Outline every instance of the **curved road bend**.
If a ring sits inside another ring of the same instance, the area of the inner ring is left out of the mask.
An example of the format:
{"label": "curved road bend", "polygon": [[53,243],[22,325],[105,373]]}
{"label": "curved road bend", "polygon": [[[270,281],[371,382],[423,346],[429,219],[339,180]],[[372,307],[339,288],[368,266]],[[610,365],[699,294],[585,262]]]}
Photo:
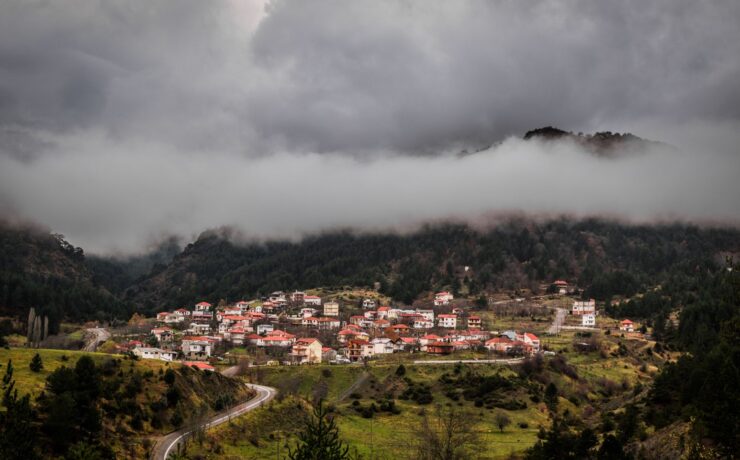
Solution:
{"label": "curved road bend", "polygon": [[[248,401],[225,411],[219,413],[209,420],[205,425],[206,429],[214,427],[225,422],[234,417],[250,411],[259,407],[264,403],[274,398],[277,392],[275,388],[253,384],[245,384],[249,387],[257,391],[257,395]],[[160,438],[155,445],[151,457],[152,460],[166,460],[171,453],[176,451],[178,445],[187,438],[188,435],[192,433],[193,429],[180,429]]]}
{"label": "curved road bend", "polygon": [[95,328],[90,328],[86,330],[86,334],[88,338],[86,343],[82,351],[92,352],[96,351],[98,345],[106,341],[111,337],[110,333],[104,328],[99,327]]}

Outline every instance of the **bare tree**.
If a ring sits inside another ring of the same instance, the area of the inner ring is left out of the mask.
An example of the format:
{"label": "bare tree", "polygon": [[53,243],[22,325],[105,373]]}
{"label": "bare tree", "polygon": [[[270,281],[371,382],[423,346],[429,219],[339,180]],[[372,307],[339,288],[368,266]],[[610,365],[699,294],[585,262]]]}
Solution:
{"label": "bare tree", "polygon": [[418,427],[413,432],[416,443],[416,453],[415,457],[419,460],[461,460],[475,458],[476,452],[480,452],[482,448],[482,442],[474,427],[474,420],[471,415],[452,406],[447,408],[438,405],[433,416],[425,412]]}
{"label": "bare tree", "polygon": [[511,424],[511,420],[505,412],[501,411],[497,411],[494,416],[494,420],[496,425],[502,433],[505,428]]}

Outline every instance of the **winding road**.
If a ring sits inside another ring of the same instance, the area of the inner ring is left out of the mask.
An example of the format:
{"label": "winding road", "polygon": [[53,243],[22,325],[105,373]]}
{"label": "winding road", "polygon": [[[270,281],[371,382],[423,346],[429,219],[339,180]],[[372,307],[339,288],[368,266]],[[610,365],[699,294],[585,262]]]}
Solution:
{"label": "winding road", "polygon": [[[225,411],[220,412],[210,419],[203,427],[207,429],[226,422],[232,418],[257,408],[274,398],[277,392],[275,388],[253,384],[245,384],[257,392],[256,396],[248,401]],[[160,438],[155,445],[150,458],[153,460],[166,460],[169,455],[177,450],[177,446],[185,440],[195,429],[193,428],[185,428],[173,432]]]}
{"label": "winding road", "polygon": [[104,328],[96,327],[98,328],[88,328],[85,335],[89,337],[82,351],[91,352],[96,351],[98,345],[108,340],[111,336],[109,332]]}

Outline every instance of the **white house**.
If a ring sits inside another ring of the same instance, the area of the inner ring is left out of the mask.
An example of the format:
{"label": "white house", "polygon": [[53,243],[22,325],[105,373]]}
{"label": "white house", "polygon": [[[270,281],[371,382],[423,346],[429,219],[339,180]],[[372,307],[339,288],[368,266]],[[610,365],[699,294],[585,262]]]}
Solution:
{"label": "white house", "polygon": [[582,326],[587,327],[595,327],[596,323],[596,315],[591,313],[587,314],[583,314],[582,317]]}
{"label": "white house", "polygon": [[190,311],[184,308],[180,308],[175,310],[174,310],[173,314],[187,318],[191,315]]}
{"label": "white house", "polygon": [[183,338],[181,348],[183,353],[187,358],[194,359],[205,359],[211,356],[212,350],[212,346],[211,341],[206,337],[191,336]]}
{"label": "white house", "polygon": [[372,299],[364,299],[362,303],[362,307],[365,309],[374,309],[376,306],[376,301]]}
{"label": "white house", "polygon": [[627,319],[626,319],[622,321],[621,320],[619,329],[622,331],[629,332],[634,332],[634,324],[631,320]]}
{"label": "white house", "polygon": [[266,334],[270,333],[274,331],[274,326],[271,324],[261,324],[256,326],[256,330],[257,334]]}
{"label": "white house", "polygon": [[440,327],[447,328],[455,329],[457,324],[457,315],[451,314],[439,314],[438,317],[438,324]]}
{"label": "white house", "polygon": [[442,306],[447,305],[453,300],[454,296],[450,293],[446,291],[442,291],[444,292],[439,292],[435,294],[434,305],[437,306]]}
{"label": "white house", "polygon": [[138,347],[133,349],[133,353],[137,356],[144,359],[157,359],[170,362],[175,360],[177,356],[177,352],[164,350],[158,348],[142,347]]}
{"label": "white house", "polygon": [[434,327],[434,323],[433,320],[430,320],[422,316],[418,316],[420,317],[415,318],[413,324],[413,328],[416,329],[430,329]]}
{"label": "white house", "polygon": [[574,315],[595,314],[596,310],[596,304],[594,299],[591,299],[587,301],[574,301],[572,308],[572,314]]}
{"label": "white house", "polygon": [[426,319],[430,321],[434,322],[435,318],[434,310],[428,309],[416,309],[416,313],[422,316]]}
{"label": "white house", "polygon": [[321,299],[319,296],[305,295],[303,301],[305,305],[317,306],[321,306]]}
{"label": "white house", "polygon": [[384,338],[376,338],[371,341],[373,345],[373,354],[389,354],[394,352],[394,344],[390,338]]}
{"label": "white house", "polygon": [[199,303],[195,305],[195,311],[210,311],[212,306],[213,305],[207,302],[199,302]]}

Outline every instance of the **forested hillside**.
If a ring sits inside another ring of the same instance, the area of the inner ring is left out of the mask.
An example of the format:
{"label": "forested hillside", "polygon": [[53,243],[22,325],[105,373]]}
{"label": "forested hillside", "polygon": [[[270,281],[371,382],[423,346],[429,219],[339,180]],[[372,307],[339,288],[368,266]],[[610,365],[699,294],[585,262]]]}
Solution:
{"label": "forested hillside", "polygon": [[512,219],[485,230],[478,230],[462,223],[427,226],[412,234],[358,234],[338,232],[308,237],[299,242],[244,243],[235,241],[223,232],[207,232],[191,244],[166,267],[159,267],[146,279],[125,291],[125,298],[146,309],[191,303],[197,299],[234,301],[241,297],[263,295],[272,291],[323,286],[370,286],[379,281],[382,291],[397,300],[409,303],[428,290],[446,288],[475,295],[484,290],[529,288],[535,290],[543,283],[563,277],[586,289],[586,295],[602,300],[619,295],[631,296],[637,292],[665,281],[685,282],[722,263],[724,254],[740,251],[740,231],[728,228],[704,228],[688,225],[629,225],[594,219],[579,221],[561,219],[542,222],[518,219]]}
{"label": "forested hillside", "polygon": [[0,312],[7,315],[25,317],[32,306],[38,314],[49,316],[50,333],[55,333],[60,321],[65,318],[74,320],[95,319],[109,319],[113,317],[126,317],[131,310],[106,289],[94,281],[92,274],[86,265],[83,250],[68,243],[62,235],[54,234],[46,230],[30,226],[15,226],[0,224]]}
{"label": "forested hillside", "polygon": [[[444,288],[471,295],[494,290],[539,289],[541,285],[563,277],[585,289],[585,295],[605,300],[615,296],[629,296],[661,283],[666,287],[696,283],[710,270],[722,264],[725,256],[740,251],[740,231],[732,228],[705,228],[688,225],[630,225],[595,219],[577,221],[562,219],[543,221],[511,219],[483,230],[460,224],[428,225],[410,234],[336,232],[306,237],[299,242],[275,241],[246,243],[231,237],[228,231],[207,231],[173,258],[178,246],[170,239],[151,254],[131,259],[86,258],[82,250],[69,244],[59,235],[28,227],[0,227],[0,308],[7,313],[23,317],[31,306],[56,322],[65,317],[74,320],[124,318],[135,310],[149,312],[172,306],[190,304],[199,299],[233,301],[243,297],[265,295],[272,291],[327,286],[371,286],[378,281],[382,292],[406,304],[432,290]],[[676,302],[668,306],[614,303],[612,308],[670,311]],[[644,301],[662,302],[653,295]]]}

